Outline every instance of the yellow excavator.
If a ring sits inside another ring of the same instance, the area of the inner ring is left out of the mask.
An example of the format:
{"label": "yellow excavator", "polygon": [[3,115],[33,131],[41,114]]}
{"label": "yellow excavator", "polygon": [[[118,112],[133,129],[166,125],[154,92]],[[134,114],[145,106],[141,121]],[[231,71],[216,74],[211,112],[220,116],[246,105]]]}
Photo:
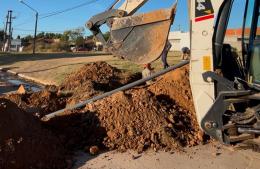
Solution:
{"label": "yellow excavator", "polygon": [[[189,61],[178,64],[180,66],[190,64],[190,82],[197,119],[202,130],[209,135],[222,143],[229,144],[254,138],[260,135],[260,27],[260,0],[188,0],[188,7],[190,24],[190,42],[191,56]],[[168,39],[168,35],[177,10],[177,1],[173,6],[168,9],[162,9],[146,13],[135,13],[149,0],[116,0],[106,11],[94,16],[87,22],[86,26],[93,34],[96,40],[102,42],[105,48],[114,55],[131,61],[138,64],[146,64],[157,60],[162,53]],[[244,18],[242,30],[242,36],[240,40],[242,51],[240,55],[234,54],[231,45],[224,42],[234,1],[244,2]],[[110,38],[106,41],[100,28],[105,24],[110,28]],[[160,74],[168,72],[164,71]]]}

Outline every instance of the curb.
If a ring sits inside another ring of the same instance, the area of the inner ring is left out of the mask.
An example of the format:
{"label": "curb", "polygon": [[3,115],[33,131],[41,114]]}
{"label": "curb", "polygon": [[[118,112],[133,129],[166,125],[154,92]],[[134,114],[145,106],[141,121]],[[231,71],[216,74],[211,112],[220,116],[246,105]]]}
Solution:
{"label": "curb", "polygon": [[41,85],[48,86],[49,85],[53,85],[53,84],[41,81],[41,80],[22,74],[18,73],[16,73],[17,76],[26,80],[28,80],[32,81]]}
{"label": "curb", "polygon": [[[42,85],[46,86],[49,85],[53,85],[53,84],[42,81],[36,78],[25,75],[11,70],[6,70],[8,71],[4,71],[6,72],[19,77],[23,79],[31,81],[40,84],[38,85]],[[4,69],[5,68],[0,68],[0,71],[3,71]]]}

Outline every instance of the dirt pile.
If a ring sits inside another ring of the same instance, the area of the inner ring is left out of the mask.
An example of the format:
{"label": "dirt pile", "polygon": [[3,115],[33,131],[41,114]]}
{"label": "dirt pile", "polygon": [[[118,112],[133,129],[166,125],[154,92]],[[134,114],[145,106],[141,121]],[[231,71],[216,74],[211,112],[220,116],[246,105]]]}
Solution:
{"label": "dirt pile", "polygon": [[31,107],[38,109],[37,112],[39,117],[41,117],[45,115],[61,109],[65,107],[66,107],[66,99],[68,98],[61,96],[60,97],[57,93],[48,91],[46,90],[42,90],[44,91],[34,93],[28,98],[24,101]]}
{"label": "dirt pile", "polygon": [[191,90],[189,80],[189,66],[185,66],[181,68],[180,68],[168,73],[163,76],[158,78],[156,82],[149,86],[148,90],[149,90],[156,95],[159,96],[163,97],[164,96],[175,101],[178,105],[194,114],[195,114],[195,111],[193,103]]}
{"label": "dirt pile", "polygon": [[45,90],[37,92],[28,94],[12,94],[4,96],[2,97],[8,99],[15,103],[22,109],[27,112],[32,114],[40,118],[47,114],[61,109],[65,107],[66,107],[66,103],[67,97],[59,95],[57,92],[52,92]]}
{"label": "dirt pile", "polygon": [[0,98],[0,117],[1,121],[0,126],[0,169],[20,169],[27,168],[44,169],[48,168],[49,169],[64,168],[68,167],[68,154],[60,142],[58,138],[48,131],[43,128],[39,121],[35,119],[32,115],[26,113],[19,108],[18,108],[16,104],[8,100]]}
{"label": "dirt pile", "polygon": [[199,144],[202,140],[201,134],[196,119],[191,97],[188,78],[188,68],[185,67],[176,71],[168,73],[151,86],[147,87],[141,87],[124,92],[120,92],[102,100],[96,102],[86,107],[86,110],[95,113],[100,121],[100,125],[108,132],[103,142],[105,146],[111,149],[117,149],[123,151],[131,149],[142,151],[148,148],[161,149],[174,149],[186,146],[191,146]]}
{"label": "dirt pile", "polygon": [[[196,120],[188,77],[189,75],[188,66],[170,72],[159,78],[150,86],[140,86],[124,92],[119,92],[109,97],[88,105],[83,109],[70,112],[65,112],[63,116],[57,117],[45,123],[44,126],[50,132],[54,134],[60,143],[54,144],[59,151],[62,144],[67,150],[84,149],[89,149],[90,146],[96,146],[123,151],[130,149],[136,150],[140,152],[150,148],[157,149],[177,149],[186,146],[191,146],[199,144],[202,140],[202,136]],[[5,113],[16,116],[23,120],[20,122],[12,121],[18,124],[10,124],[17,127],[17,132],[24,138],[32,138],[40,141],[33,142],[32,147],[34,144],[44,144],[40,147],[46,146],[49,138],[56,140],[46,130],[42,131],[41,125],[30,116],[23,112],[23,110],[38,117],[63,108],[67,105],[74,104],[81,101],[102,93],[109,91],[136,80],[140,78],[139,74],[131,76],[113,67],[104,62],[86,64],[78,71],[68,76],[62,86],[51,92],[47,90],[31,94],[15,95],[4,96],[15,103],[22,109],[18,109],[14,104],[14,111],[7,109]],[[62,92],[74,92],[70,98],[61,94]],[[48,158],[49,149],[47,148],[44,154]],[[31,135],[27,135],[22,132],[28,130]],[[21,137],[9,137],[17,141]],[[0,124],[0,130],[4,130],[1,127],[9,128]],[[6,136],[2,137],[0,132],[0,138],[10,139]],[[6,141],[2,141],[1,146],[6,144]],[[6,101],[11,107],[13,103]],[[54,165],[60,165],[59,160]],[[13,152],[13,156],[20,153]],[[4,164],[1,158],[0,164]],[[53,157],[56,158],[54,151]],[[4,115],[1,119],[5,119]],[[4,121],[4,124],[9,123]],[[21,118],[17,115],[23,116]],[[45,138],[47,134],[47,141]],[[50,148],[56,149],[50,146]]]}
{"label": "dirt pile", "polygon": [[85,65],[82,67],[76,72],[74,72],[68,76],[60,87],[61,90],[66,91],[71,91],[73,92],[73,96],[68,101],[69,104],[74,104],[83,100],[85,100],[92,97],[117,88],[123,85],[134,81],[141,78],[141,74],[140,73],[132,75],[129,74],[116,68],[111,66],[105,62],[93,62],[95,63],[90,63]]}

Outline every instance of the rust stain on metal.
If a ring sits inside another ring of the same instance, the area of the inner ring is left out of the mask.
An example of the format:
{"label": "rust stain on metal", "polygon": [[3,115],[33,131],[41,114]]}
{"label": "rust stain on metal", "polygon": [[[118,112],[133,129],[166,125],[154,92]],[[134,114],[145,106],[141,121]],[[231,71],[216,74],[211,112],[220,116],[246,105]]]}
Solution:
{"label": "rust stain on metal", "polygon": [[129,60],[138,64],[143,64],[147,63],[152,62],[158,58],[161,54],[163,50],[168,37],[168,33],[170,28],[171,23],[171,19],[167,21],[159,22],[136,27],[132,30],[129,34],[122,42],[118,44],[119,43],[116,44],[111,52],[115,55],[122,58]]}
{"label": "rust stain on metal", "polygon": [[172,19],[175,10],[173,9],[168,9],[166,10],[158,10],[153,12],[132,16],[121,18],[115,19],[113,23],[112,30],[122,29],[127,27],[131,27],[141,25],[157,22],[159,22],[164,20],[168,20]]}
{"label": "rust stain on metal", "polygon": [[175,7],[164,10],[160,10],[144,14],[137,15],[123,18],[115,19],[112,25],[110,39],[106,45],[109,51],[114,55],[131,61],[138,64],[143,64],[152,62],[159,58],[165,46],[168,36],[169,30],[174,18],[175,11]]}

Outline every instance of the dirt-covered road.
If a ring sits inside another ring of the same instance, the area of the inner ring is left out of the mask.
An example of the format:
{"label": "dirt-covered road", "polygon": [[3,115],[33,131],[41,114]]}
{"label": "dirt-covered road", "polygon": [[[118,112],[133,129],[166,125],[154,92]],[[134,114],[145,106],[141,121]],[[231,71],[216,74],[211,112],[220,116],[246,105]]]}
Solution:
{"label": "dirt-covered road", "polygon": [[173,153],[167,152],[156,152],[150,151],[139,155],[133,152],[120,153],[116,152],[109,152],[101,154],[96,157],[84,154],[78,154],[77,163],[74,169],[193,169],[248,169],[259,169],[260,163],[260,153],[254,152],[251,150],[233,150],[233,148],[224,147],[218,144],[217,145],[211,144],[197,146],[185,149],[185,152],[177,152]]}

